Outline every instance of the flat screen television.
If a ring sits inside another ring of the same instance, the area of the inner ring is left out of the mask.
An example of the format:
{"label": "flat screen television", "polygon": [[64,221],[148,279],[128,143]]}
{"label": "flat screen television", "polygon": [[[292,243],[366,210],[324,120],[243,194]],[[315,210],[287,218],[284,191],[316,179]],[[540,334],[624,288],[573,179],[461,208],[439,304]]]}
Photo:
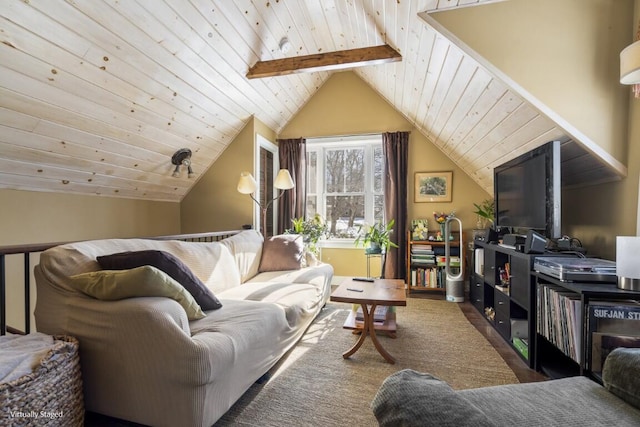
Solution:
{"label": "flat screen television", "polygon": [[507,162],[494,169],[495,224],[497,228],[510,227],[511,233],[524,234],[529,230],[533,230],[544,235],[549,238],[561,238],[561,184],[560,141],[553,141],[546,144]]}

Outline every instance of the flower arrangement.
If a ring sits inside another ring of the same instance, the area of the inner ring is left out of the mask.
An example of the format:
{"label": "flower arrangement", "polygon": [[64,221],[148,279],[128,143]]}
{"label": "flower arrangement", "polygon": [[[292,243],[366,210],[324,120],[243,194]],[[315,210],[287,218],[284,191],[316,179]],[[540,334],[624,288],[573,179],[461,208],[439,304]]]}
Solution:
{"label": "flower arrangement", "polygon": [[304,218],[296,218],[292,219],[293,227],[285,231],[286,234],[298,234],[302,236],[307,249],[317,255],[319,255],[319,251],[317,245],[318,242],[321,238],[326,236],[328,231],[328,226],[320,215],[316,213],[312,219],[305,220]]}
{"label": "flower arrangement", "polygon": [[[392,219],[386,225],[381,222],[376,222],[373,226],[365,225],[359,226],[359,234],[354,243],[356,247],[362,242],[363,245],[369,245],[368,253],[379,253],[388,251],[390,247],[398,248],[397,244],[396,244],[390,240],[390,236],[393,231],[393,227],[396,221]],[[364,229],[364,234],[360,233]]]}
{"label": "flower arrangement", "polygon": [[450,212],[452,213],[447,214],[443,213],[433,212],[434,217],[435,221],[439,224],[443,224],[446,222],[447,218],[456,216],[455,215],[455,211]]}
{"label": "flower arrangement", "polygon": [[[435,221],[436,221],[440,228],[440,230],[437,234],[435,240],[442,241],[446,238],[444,234],[445,234],[445,223],[447,219],[455,216],[455,211],[450,212],[452,213],[447,214],[440,212],[435,212],[433,213]],[[450,239],[452,238],[450,235]]]}

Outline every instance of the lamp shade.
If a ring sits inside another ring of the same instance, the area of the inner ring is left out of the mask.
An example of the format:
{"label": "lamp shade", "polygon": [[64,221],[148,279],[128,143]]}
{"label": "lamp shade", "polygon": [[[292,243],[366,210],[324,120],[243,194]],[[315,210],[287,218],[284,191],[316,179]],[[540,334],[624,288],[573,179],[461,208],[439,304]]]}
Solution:
{"label": "lamp shade", "polygon": [[287,169],[280,169],[277,175],[273,186],[277,189],[284,190],[290,189],[294,187],[294,183],[290,174]]}
{"label": "lamp shade", "polygon": [[638,40],[621,51],[620,56],[620,83],[628,85],[639,84],[640,82],[640,40]]}
{"label": "lamp shade", "polygon": [[241,172],[237,187],[237,191],[243,194],[251,194],[255,192],[257,188],[257,184],[255,180],[252,175],[248,172]]}
{"label": "lamp shade", "polygon": [[618,288],[636,291],[640,290],[640,265],[638,262],[638,254],[640,251],[640,236],[617,236],[616,241],[616,273],[618,277]]}

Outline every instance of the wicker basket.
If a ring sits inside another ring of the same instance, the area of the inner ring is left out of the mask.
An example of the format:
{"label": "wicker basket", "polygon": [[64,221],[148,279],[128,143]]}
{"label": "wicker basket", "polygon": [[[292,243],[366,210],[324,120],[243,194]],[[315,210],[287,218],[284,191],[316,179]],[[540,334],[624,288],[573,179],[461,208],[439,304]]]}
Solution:
{"label": "wicker basket", "polygon": [[75,338],[67,336],[54,336],[54,344],[34,371],[13,381],[0,384],[0,426],[82,426],[84,422],[84,411],[83,392],[78,351],[78,342]]}

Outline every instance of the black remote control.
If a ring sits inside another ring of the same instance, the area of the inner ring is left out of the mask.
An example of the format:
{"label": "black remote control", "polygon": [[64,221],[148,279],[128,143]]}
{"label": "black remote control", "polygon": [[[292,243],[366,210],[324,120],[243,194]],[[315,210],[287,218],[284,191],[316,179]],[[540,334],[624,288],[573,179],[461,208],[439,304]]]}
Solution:
{"label": "black remote control", "polygon": [[354,277],[352,280],[356,281],[369,282],[374,282],[375,279],[371,278],[358,277]]}

